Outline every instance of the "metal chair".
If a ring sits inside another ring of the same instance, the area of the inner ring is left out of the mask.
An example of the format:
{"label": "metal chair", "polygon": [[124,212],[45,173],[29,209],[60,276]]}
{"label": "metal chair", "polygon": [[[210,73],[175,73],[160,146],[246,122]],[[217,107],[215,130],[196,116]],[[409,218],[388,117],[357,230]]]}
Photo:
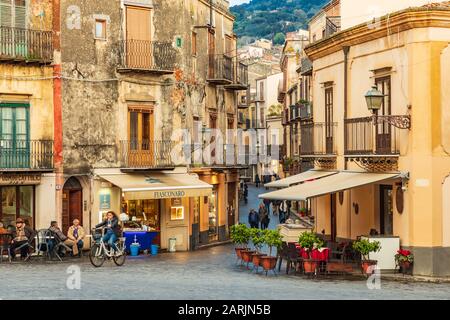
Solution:
{"label": "metal chair", "polygon": [[9,262],[11,262],[10,247],[11,247],[12,235],[10,234],[0,234],[0,263],[3,262],[3,255],[6,250]]}
{"label": "metal chair", "polygon": [[36,238],[36,245],[38,256],[42,254],[46,256],[50,259],[51,259],[51,253],[50,246],[51,248],[52,235],[50,230],[46,229],[40,229],[42,230],[38,230]]}
{"label": "metal chair", "polygon": [[302,259],[298,250],[295,244],[296,243],[288,243],[288,258],[286,266],[286,274],[289,274],[289,272],[292,267],[293,264],[295,268],[295,273],[297,273],[299,265],[301,266],[302,264],[303,259]]}
{"label": "metal chair", "polygon": [[34,238],[35,234],[33,234],[28,241],[25,242],[21,245],[15,248],[14,251],[15,255],[19,252],[24,248],[28,249],[27,250],[27,255],[24,260],[24,261],[28,261],[31,257],[30,250],[34,250],[36,248],[33,246]]}
{"label": "metal chair", "polygon": [[65,249],[66,252],[70,252],[73,250],[65,244],[64,241],[61,240],[56,233],[50,230],[48,230],[50,234],[50,238],[52,242],[52,245],[50,245],[51,249],[50,256],[55,256],[61,261],[63,261],[61,256],[59,252],[60,252],[61,249]]}
{"label": "metal chair", "polygon": [[289,250],[287,242],[284,242],[283,240],[281,249],[278,253],[278,272],[280,272],[283,259],[287,260],[289,259],[288,250]]}

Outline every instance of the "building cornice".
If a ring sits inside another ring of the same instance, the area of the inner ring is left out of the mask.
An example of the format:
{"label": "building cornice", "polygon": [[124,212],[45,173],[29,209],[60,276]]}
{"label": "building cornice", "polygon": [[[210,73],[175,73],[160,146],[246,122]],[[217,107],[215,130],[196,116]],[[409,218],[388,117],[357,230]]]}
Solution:
{"label": "building cornice", "polygon": [[378,39],[387,37],[388,28],[393,33],[403,32],[414,28],[441,27],[450,29],[450,9],[441,9],[415,8],[410,8],[405,10],[399,11],[392,14],[381,17],[379,21],[374,22],[378,26],[374,26],[369,23],[364,23],[342,31],[324,39],[320,40],[315,43],[309,45],[305,48],[305,52],[311,60],[315,60],[342,50],[346,46],[352,46]]}

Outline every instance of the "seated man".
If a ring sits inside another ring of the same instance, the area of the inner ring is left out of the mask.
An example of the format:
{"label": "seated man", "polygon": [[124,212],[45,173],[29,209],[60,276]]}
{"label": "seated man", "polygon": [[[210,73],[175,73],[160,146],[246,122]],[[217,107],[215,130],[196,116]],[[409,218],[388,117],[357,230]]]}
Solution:
{"label": "seated man", "polygon": [[71,247],[73,255],[76,256],[76,255],[81,256],[81,251],[84,245],[83,240],[85,236],[85,232],[83,227],[80,225],[80,221],[78,219],[74,219],[73,221],[73,225],[69,228],[68,233],[68,238],[65,242],[65,244]]}
{"label": "seated man", "polygon": [[[65,241],[69,239],[68,238],[61,230],[58,226],[57,222],[55,221],[51,221],[51,226],[50,224],[49,230],[55,235],[56,239],[50,241],[49,244],[49,251],[53,251],[54,246],[61,242],[65,243]],[[61,246],[58,250],[58,255],[62,255],[62,251],[64,246]],[[71,249],[67,247],[66,247],[66,249]]]}
{"label": "seated man", "polygon": [[28,255],[29,247],[27,246],[20,247],[25,244],[31,240],[32,240],[35,234],[34,230],[28,226],[25,225],[23,219],[19,218],[16,221],[16,227],[12,235],[13,239],[11,244],[10,251],[11,258],[14,259],[16,254],[15,251],[17,248],[21,247],[21,259],[25,259]]}

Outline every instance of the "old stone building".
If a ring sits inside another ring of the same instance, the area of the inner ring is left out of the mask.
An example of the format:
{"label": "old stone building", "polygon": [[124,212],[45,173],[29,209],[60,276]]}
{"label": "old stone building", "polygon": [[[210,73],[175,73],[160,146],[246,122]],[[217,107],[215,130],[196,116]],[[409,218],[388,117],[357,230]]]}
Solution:
{"label": "old stone building", "polygon": [[[227,227],[237,221],[237,186],[239,181],[235,130],[237,126],[237,93],[247,88],[247,68],[236,59],[236,39],[233,33],[233,18],[228,9],[228,1],[215,1],[213,6],[206,0],[117,0],[99,1],[61,0],[61,58],[64,180],[60,199],[60,219],[65,230],[74,218],[80,218],[87,229],[93,227],[108,210],[126,214],[135,223],[125,222],[125,229],[146,228],[156,233],[155,243],[167,249],[169,238],[176,238],[177,249],[187,250],[212,241],[227,240]],[[208,144],[224,140],[224,145],[214,149]],[[174,151],[181,142],[183,150]],[[189,134],[182,135],[181,129],[188,130]]]}

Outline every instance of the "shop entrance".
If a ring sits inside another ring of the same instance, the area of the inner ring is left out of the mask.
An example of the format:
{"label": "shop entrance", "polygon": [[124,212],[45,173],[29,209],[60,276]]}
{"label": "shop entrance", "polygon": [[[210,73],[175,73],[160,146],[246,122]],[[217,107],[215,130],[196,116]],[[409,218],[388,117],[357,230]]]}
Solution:
{"label": "shop entrance", "polygon": [[393,235],[393,190],[392,186],[388,185],[380,185],[380,231],[381,235]]}
{"label": "shop entrance", "polygon": [[66,234],[74,219],[78,219],[83,226],[82,198],[82,187],[80,183],[77,178],[71,177],[65,184],[63,190],[62,225],[62,230],[64,234]]}

